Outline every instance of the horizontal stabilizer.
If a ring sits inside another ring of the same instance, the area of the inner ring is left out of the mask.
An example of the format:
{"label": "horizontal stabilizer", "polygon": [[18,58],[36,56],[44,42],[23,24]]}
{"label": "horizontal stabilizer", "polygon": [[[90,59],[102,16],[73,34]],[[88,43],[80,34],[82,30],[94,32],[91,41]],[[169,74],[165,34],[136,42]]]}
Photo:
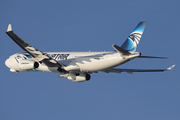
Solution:
{"label": "horizontal stabilizer", "polygon": [[136,58],[151,58],[164,59],[169,59],[166,57],[160,57],[148,56],[139,56]]}
{"label": "horizontal stabilizer", "polygon": [[114,45],[111,46],[119,53],[123,55],[130,55],[131,53],[118,46],[114,44]]}

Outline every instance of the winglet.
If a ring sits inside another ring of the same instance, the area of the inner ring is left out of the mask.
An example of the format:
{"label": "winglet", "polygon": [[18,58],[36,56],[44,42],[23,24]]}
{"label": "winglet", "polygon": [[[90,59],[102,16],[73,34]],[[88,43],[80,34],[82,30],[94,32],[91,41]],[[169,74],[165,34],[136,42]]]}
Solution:
{"label": "winglet", "polygon": [[12,28],[10,23],[8,26],[7,32],[12,31]]}
{"label": "winglet", "polygon": [[167,70],[170,70],[176,66],[174,65],[170,66],[172,67],[167,68]]}

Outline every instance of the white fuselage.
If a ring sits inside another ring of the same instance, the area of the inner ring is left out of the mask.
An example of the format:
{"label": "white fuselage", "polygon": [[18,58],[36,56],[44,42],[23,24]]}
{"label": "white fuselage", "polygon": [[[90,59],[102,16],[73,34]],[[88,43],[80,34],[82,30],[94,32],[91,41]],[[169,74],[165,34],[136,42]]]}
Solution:
{"label": "white fuselage", "polygon": [[[122,58],[120,54],[114,51],[110,51],[112,52],[45,52],[45,54],[59,62],[65,66],[64,69],[67,71],[73,71],[88,72],[92,72],[99,71],[114,67],[124,63],[140,55],[138,54],[132,55],[125,58]],[[22,69],[19,64],[22,61],[26,61],[31,60],[36,61],[27,53],[16,53],[8,58],[5,63],[10,69],[12,72],[25,71],[41,71],[54,72],[58,72],[57,69],[57,67],[47,67],[45,64],[41,63],[38,68],[32,69],[26,70],[28,69]]]}

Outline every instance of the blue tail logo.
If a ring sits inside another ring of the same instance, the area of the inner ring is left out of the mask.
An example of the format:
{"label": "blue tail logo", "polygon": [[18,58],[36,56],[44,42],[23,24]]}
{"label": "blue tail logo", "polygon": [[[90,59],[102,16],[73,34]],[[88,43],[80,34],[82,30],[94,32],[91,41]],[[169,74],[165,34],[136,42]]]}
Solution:
{"label": "blue tail logo", "polygon": [[148,22],[140,22],[134,30],[129,36],[121,47],[122,48],[126,50],[127,51],[134,51],[135,52],[141,38],[144,31],[145,27],[147,23]]}

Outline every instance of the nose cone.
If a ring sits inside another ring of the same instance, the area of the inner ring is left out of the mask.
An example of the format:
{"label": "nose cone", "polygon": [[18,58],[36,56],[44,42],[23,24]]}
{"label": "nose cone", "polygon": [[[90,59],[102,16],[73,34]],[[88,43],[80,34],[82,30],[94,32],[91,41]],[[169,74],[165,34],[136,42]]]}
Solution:
{"label": "nose cone", "polygon": [[17,72],[15,73],[20,72],[18,70],[18,66],[13,59],[10,58],[5,61],[5,65],[9,68],[10,68],[10,71],[13,72]]}
{"label": "nose cone", "polygon": [[10,68],[10,60],[8,58],[5,62],[5,65]]}

